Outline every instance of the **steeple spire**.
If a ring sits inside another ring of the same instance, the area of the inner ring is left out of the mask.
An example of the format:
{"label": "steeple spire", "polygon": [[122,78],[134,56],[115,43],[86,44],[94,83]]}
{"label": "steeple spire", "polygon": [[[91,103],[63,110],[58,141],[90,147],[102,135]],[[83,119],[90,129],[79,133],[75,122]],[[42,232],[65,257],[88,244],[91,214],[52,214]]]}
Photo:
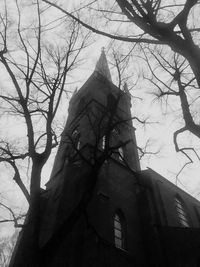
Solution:
{"label": "steeple spire", "polygon": [[105,53],[104,48],[104,46],[101,51],[101,54],[99,60],[98,60],[96,65],[95,70],[96,71],[98,72],[110,81],[112,81],[110,71],[108,65],[108,64]]}

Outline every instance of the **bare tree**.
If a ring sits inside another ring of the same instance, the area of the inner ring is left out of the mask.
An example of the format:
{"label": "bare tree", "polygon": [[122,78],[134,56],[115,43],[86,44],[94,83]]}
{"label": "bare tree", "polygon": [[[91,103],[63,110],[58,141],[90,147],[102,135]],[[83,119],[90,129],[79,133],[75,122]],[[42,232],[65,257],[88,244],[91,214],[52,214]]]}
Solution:
{"label": "bare tree", "polygon": [[187,161],[182,166],[176,177],[178,178],[181,172],[188,164],[193,163],[195,158],[200,160],[197,150],[189,144],[180,144],[178,137],[180,134],[189,132],[198,138],[200,138],[199,123],[198,115],[199,115],[198,109],[199,101],[199,93],[198,86],[194,77],[193,73],[187,60],[178,54],[170,51],[167,53],[166,49],[159,47],[154,47],[154,49],[148,46],[149,47],[141,47],[144,56],[141,56],[147,64],[151,74],[144,74],[144,79],[148,80],[149,84],[152,85],[152,95],[154,95],[156,99],[167,107],[171,105],[172,110],[174,110],[174,113],[180,114],[179,119],[179,128],[174,133],[173,140],[176,152],[179,152],[186,157]]}
{"label": "bare tree", "polygon": [[[185,154],[190,163],[192,160],[188,153],[188,147],[184,149],[178,147],[177,138],[179,134],[188,131],[199,138],[200,132],[200,128],[198,120],[194,115],[193,109],[194,103],[197,103],[199,97],[200,77],[200,69],[199,26],[199,22],[198,11],[200,2],[197,0],[192,1],[188,0],[184,1],[152,1],[138,1],[118,0],[109,2],[91,1],[80,3],[78,7],[74,8],[73,12],[55,4],[47,0],[43,1],[56,8],[79,23],[79,24],[95,33],[120,41],[137,44],[145,51],[145,60],[148,65],[152,58],[161,64],[160,71],[169,72],[169,66],[171,69],[171,79],[174,82],[165,86],[169,91],[160,91],[158,83],[160,82],[164,85],[165,81],[161,81],[165,74],[161,75],[160,81],[154,79],[154,88],[158,89],[161,96],[169,97],[170,96],[178,96],[183,120],[181,128],[174,133],[174,142],[176,151]],[[91,19],[92,14],[99,18],[98,24],[85,16],[83,11],[88,10]],[[163,65],[162,61],[166,58],[166,54],[170,57],[174,52],[174,63],[170,60]],[[187,80],[184,76],[188,70]],[[190,94],[191,89],[197,93]],[[156,57],[156,50],[159,51]],[[106,25],[107,32],[104,30]],[[151,53],[147,52],[148,49]]]}
{"label": "bare tree", "polygon": [[[58,17],[53,20],[49,20],[48,10],[38,1],[30,4],[30,8],[22,3],[16,0],[14,6],[9,7],[5,4],[0,15],[0,62],[2,70],[5,74],[5,80],[1,80],[6,88],[2,88],[0,96],[1,102],[1,115],[12,116],[14,126],[16,120],[25,125],[20,130],[24,131],[23,142],[20,142],[18,138],[2,138],[0,142],[0,162],[5,164],[13,173],[13,179],[20,188],[29,204],[29,217],[26,227],[30,240],[33,244],[33,252],[36,256],[32,265],[37,267],[38,238],[39,224],[41,172],[51,153],[52,149],[56,147],[58,143],[57,138],[58,133],[56,129],[56,118],[61,100],[68,92],[66,85],[71,82],[69,74],[78,66],[81,52],[88,44],[88,40],[89,34],[84,34],[79,25],[74,21]],[[30,180],[28,187],[24,179],[23,173],[21,170],[21,164],[25,161],[27,170]],[[12,21],[9,14],[14,8],[17,14]],[[17,226],[17,218],[10,208],[14,221]],[[62,23],[63,26],[59,29],[58,25]]]}
{"label": "bare tree", "polygon": [[20,214],[22,213],[16,214],[17,213],[13,211],[13,209],[6,205],[2,203],[0,203],[0,207],[4,209],[8,212],[10,216],[8,217],[1,216],[0,223],[12,222],[14,223],[14,227],[18,228],[19,227],[23,227],[23,223],[20,223],[20,221],[24,221],[23,220],[26,216],[26,214]]}
{"label": "bare tree", "polygon": [[[77,12],[84,7],[97,12],[104,12],[104,18],[107,24],[128,24],[127,29],[130,32],[120,36],[120,31],[115,35],[96,29],[84,22],[78,17],[77,17],[71,12],[69,12],[63,8],[47,0],[42,0],[45,2],[55,7],[78,22],[85,27],[96,33],[104,35],[108,37],[127,42],[133,42],[155,44],[168,45],[174,51],[180,54],[187,59],[195,75],[197,75],[196,79],[199,84],[198,74],[199,50],[196,41],[198,41],[196,37],[192,33],[198,33],[199,29],[197,26],[198,19],[197,17],[199,12],[195,13],[195,8],[199,7],[199,0],[190,1],[188,0],[181,4],[177,1],[171,1],[166,4],[165,1],[129,1],[127,0],[123,1],[119,0],[113,1],[109,5],[104,2],[100,5],[97,1],[90,1],[87,5],[85,4],[80,8],[76,10]],[[138,29],[136,34],[134,34],[135,29]],[[106,12],[109,16],[105,16]],[[133,38],[128,36],[133,35]]]}

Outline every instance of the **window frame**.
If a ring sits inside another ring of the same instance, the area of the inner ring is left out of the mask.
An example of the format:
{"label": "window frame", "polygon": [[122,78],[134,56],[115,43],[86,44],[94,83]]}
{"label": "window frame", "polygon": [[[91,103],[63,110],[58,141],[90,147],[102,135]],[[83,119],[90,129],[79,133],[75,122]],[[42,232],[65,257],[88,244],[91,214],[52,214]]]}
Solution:
{"label": "window frame", "polygon": [[179,196],[175,196],[174,201],[176,209],[177,217],[178,215],[179,222],[182,227],[188,228],[190,227],[190,223],[188,213],[186,209],[183,201]]}
{"label": "window frame", "polygon": [[116,248],[123,250],[125,250],[125,220],[123,214],[121,212],[117,211],[118,212],[115,212],[113,220],[113,224],[114,238],[114,244]]}
{"label": "window frame", "polygon": [[107,136],[103,135],[102,140],[102,148],[104,151],[105,147],[106,137]]}

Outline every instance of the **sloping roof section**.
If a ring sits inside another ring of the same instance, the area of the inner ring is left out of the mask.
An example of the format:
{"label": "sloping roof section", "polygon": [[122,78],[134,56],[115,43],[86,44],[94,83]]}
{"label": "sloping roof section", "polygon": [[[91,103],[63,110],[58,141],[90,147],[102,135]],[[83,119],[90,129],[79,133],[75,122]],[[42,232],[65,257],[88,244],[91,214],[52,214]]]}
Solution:
{"label": "sloping roof section", "polygon": [[96,65],[95,70],[96,71],[102,75],[110,81],[112,82],[110,71],[108,65],[107,59],[105,53],[104,48],[102,48],[101,53],[99,60],[98,60]]}

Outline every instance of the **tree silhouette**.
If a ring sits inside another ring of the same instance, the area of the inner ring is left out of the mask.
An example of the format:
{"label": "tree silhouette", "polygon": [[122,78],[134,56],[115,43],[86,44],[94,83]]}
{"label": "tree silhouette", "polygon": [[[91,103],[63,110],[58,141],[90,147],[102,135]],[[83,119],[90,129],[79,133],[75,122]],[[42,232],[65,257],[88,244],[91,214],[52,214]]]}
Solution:
{"label": "tree silhouette", "polygon": [[[0,17],[0,62],[2,70],[5,76],[0,94],[1,106],[1,114],[2,118],[6,116],[12,119],[14,127],[16,121],[23,125],[20,129],[14,128],[12,139],[8,136],[2,137],[0,141],[0,162],[13,173],[13,179],[18,185],[25,197],[29,205],[29,220],[25,223],[29,241],[33,247],[33,266],[37,266],[38,241],[39,221],[40,211],[41,175],[43,168],[50,156],[52,149],[56,147],[58,143],[57,139],[59,133],[56,128],[56,120],[60,103],[64,96],[68,94],[67,83],[71,82],[69,74],[78,66],[81,54],[84,49],[88,44],[89,34],[84,34],[77,23],[73,21],[57,17],[53,20],[49,20],[48,10],[38,1],[29,5],[24,5],[16,1],[9,6],[5,1]],[[8,208],[12,215],[12,219],[17,227],[19,225],[18,220],[21,216],[15,216],[11,208],[2,203],[1,207]],[[29,178],[28,184],[23,173],[22,165],[25,165]],[[17,135],[18,132],[24,132],[23,138],[15,136],[15,130]],[[67,26],[67,31],[61,27],[57,27],[61,24]],[[56,37],[57,30],[57,40],[52,40],[52,36]],[[12,16],[13,9],[16,15]]]}
{"label": "tree silhouette", "polygon": [[[154,85],[155,90],[159,90],[160,92],[158,97],[178,96],[184,122],[182,127],[174,133],[174,138],[175,150],[184,154],[191,163],[193,160],[189,154],[187,145],[184,149],[178,148],[177,137],[180,134],[188,131],[199,138],[200,136],[200,128],[198,120],[194,115],[193,108],[199,98],[200,78],[200,67],[199,28],[198,26],[199,20],[198,16],[199,0],[187,0],[182,3],[175,1],[149,1],[151,0],[143,1],[137,0],[129,1],[115,0],[110,2],[90,1],[79,4],[73,11],[73,12],[48,0],[43,1],[56,8],[79,23],[80,25],[97,34],[100,34],[109,38],[127,43],[131,43],[138,44],[141,49],[146,52],[144,58],[148,65],[152,61],[152,57],[162,66],[159,71],[169,73],[168,68],[170,67],[172,72],[170,77],[174,79],[174,83],[168,84],[168,92],[164,92],[159,89],[158,80]],[[92,16],[99,17],[98,25],[94,20],[90,19]],[[87,10],[90,14],[90,18],[85,15]],[[174,63],[170,60],[169,57],[174,58]],[[184,79],[187,71],[187,81]],[[168,55],[168,62],[166,62],[166,55]],[[170,98],[168,98],[168,104],[170,105]],[[191,88],[194,93],[190,94]],[[162,75],[159,82],[166,83],[161,81]],[[162,62],[165,62],[165,68]],[[178,85],[178,90],[175,89]]]}

